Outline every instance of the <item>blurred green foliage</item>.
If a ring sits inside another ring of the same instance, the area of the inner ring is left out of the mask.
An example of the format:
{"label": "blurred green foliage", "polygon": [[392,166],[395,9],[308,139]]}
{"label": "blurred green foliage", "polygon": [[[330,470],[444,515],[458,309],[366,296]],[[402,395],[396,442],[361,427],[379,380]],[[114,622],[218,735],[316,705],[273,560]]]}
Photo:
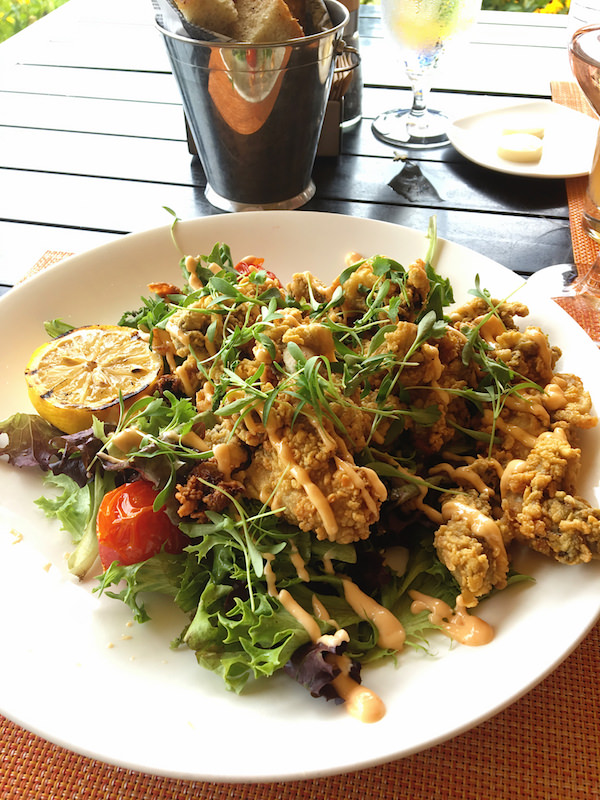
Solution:
{"label": "blurred green foliage", "polygon": [[514,12],[528,12],[543,13],[564,14],[568,13],[569,4],[569,0],[483,0],[482,5],[482,9],[487,10]]}
{"label": "blurred green foliage", "polygon": [[[68,0],[0,0],[0,42],[21,30],[56,8],[64,4]],[[491,10],[512,12],[567,13],[570,0],[483,0],[482,5],[483,10]],[[373,2],[373,0],[361,0],[366,3]]]}
{"label": "blurred green foliage", "polygon": [[68,1],[66,0],[0,0],[0,42],[23,29],[43,16]]}

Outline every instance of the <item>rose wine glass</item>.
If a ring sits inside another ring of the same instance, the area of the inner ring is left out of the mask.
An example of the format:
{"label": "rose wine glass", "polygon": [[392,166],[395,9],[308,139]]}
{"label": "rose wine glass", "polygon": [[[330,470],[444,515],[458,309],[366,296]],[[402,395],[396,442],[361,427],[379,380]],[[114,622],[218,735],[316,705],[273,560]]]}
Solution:
{"label": "rose wine glass", "polygon": [[412,108],[390,110],[378,116],[372,124],[372,129],[375,136],[386,143],[403,147],[424,148],[444,145],[450,143],[446,134],[448,119],[438,111],[428,109],[428,97],[432,80],[432,74],[449,42],[458,39],[472,27],[481,5],[481,0],[381,0],[382,17],[387,34],[399,48],[413,93]]}
{"label": "rose wine glass", "polygon": [[[589,268],[578,271],[576,265],[558,264],[538,271],[529,278],[528,283],[541,293],[554,299],[563,307],[573,312],[580,318],[585,318],[588,331],[595,342],[600,345],[600,253]],[[600,23],[583,26],[574,32],[568,47],[571,68],[579,85],[595,111],[600,115]],[[581,225],[586,234],[595,242],[600,242],[600,129],[588,182]]]}

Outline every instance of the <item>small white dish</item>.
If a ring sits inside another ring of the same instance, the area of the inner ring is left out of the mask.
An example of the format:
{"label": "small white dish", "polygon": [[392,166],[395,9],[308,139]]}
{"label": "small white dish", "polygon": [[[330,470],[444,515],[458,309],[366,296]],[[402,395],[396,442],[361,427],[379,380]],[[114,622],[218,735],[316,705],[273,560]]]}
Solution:
{"label": "small white dish", "polygon": [[[542,178],[565,178],[586,175],[590,172],[598,130],[598,121],[587,115],[550,101],[533,101],[497,108],[461,118],[453,121],[448,132],[451,143],[464,157],[481,166],[503,173]],[[496,151],[505,126],[513,125],[521,116],[525,122],[534,117],[544,129],[542,157],[536,162],[519,162],[501,158]]]}

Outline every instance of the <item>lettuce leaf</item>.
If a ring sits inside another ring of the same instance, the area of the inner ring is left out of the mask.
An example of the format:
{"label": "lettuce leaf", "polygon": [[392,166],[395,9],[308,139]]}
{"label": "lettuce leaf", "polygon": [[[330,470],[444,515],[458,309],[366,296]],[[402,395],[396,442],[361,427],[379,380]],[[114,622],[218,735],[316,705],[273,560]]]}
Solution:
{"label": "lettuce leaf", "polygon": [[10,464],[22,468],[38,467],[46,472],[51,471],[56,475],[63,474],[70,476],[79,486],[83,486],[91,479],[90,468],[103,443],[96,435],[92,428],[73,434],[65,434],[37,415],[18,413],[0,423],[0,435],[5,434],[8,439],[7,444],[0,446],[0,456],[7,456]]}
{"label": "lettuce leaf", "polygon": [[[140,623],[149,622],[150,616],[146,608],[144,596],[150,594],[160,594],[172,597],[183,612],[190,612],[196,607],[200,593],[199,584],[202,578],[200,570],[194,570],[191,576],[188,566],[196,560],[186,558],[186,554],[172,554],[161,552],[146,561],[127,566],[115,562],[98,578],[100,585],[94,591],[122,601],[131,609],[135,620]],[[108,589],[113,585],[121,586],[120,591],[115,592]]]}
{"label": "lettuce leaf", "polygon": [[[284,668],[286,673],[306,688],[314,698],[324,697],[328,700],[334,699],[336,703],[344,702],[333,685],[333,681],[341,672],[340,668],[326,658],[328,654],[342,654],[344,649],[343,645],[331,646],[319,642],[304,645],[295,652]],[[348,675],[359,684],[361,681],[360,674],[361,668],[360,662],[352,660]]]}
{"label": "lettuce leaf", "polygon": [[57,458],[59,450],[57,446],[52,444],[54,438],[62,434],[59,430],[37,415],[18,413],[0,422],[0,435],[5,434],[8,440],[6,444],[0,447],[0,456],[7,456],[9,464],[20,468],[29,467],[39,467],[45,471],[50,470],[50,463]]}
{"label": "lettuce leaf", "polygon": [[97,467],[92,481],[81,487],[77,482],[67,475],[56,475],[48,474],[45,478],[46,484],[60,490],[60,494],[51,497],[41,496],[35,502],[48,518],[57,519],[61,524],[62,529],[69,533],[73,542],[76,546],[68,561],[69,570],[81,580],[88,574],[95,562],[98,554],[98,544],[96,532],[96,520],[99,506],[104,494],[114,488],[114,479],[110,473],[104,473]]}

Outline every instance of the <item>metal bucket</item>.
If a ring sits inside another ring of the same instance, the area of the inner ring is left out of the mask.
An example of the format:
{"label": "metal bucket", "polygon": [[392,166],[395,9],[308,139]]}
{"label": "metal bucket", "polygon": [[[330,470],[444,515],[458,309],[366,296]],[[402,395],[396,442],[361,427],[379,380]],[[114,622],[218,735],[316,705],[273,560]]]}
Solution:
{"label": "metal bucket", "polygon": [[196,40],[168,30],[156,19],[156,24],[163,36],[181,95],[186,116],[207,179],[206,196],[210,203],[222,210],[293,209],[305,204],[313,196],[315,188],[311,175],[331,84],[336,57],[343,48],[342,35],[349,18],[346,8],[336,0],[325,0],[333,25],[328,31],[281,43],[253,45]]}

